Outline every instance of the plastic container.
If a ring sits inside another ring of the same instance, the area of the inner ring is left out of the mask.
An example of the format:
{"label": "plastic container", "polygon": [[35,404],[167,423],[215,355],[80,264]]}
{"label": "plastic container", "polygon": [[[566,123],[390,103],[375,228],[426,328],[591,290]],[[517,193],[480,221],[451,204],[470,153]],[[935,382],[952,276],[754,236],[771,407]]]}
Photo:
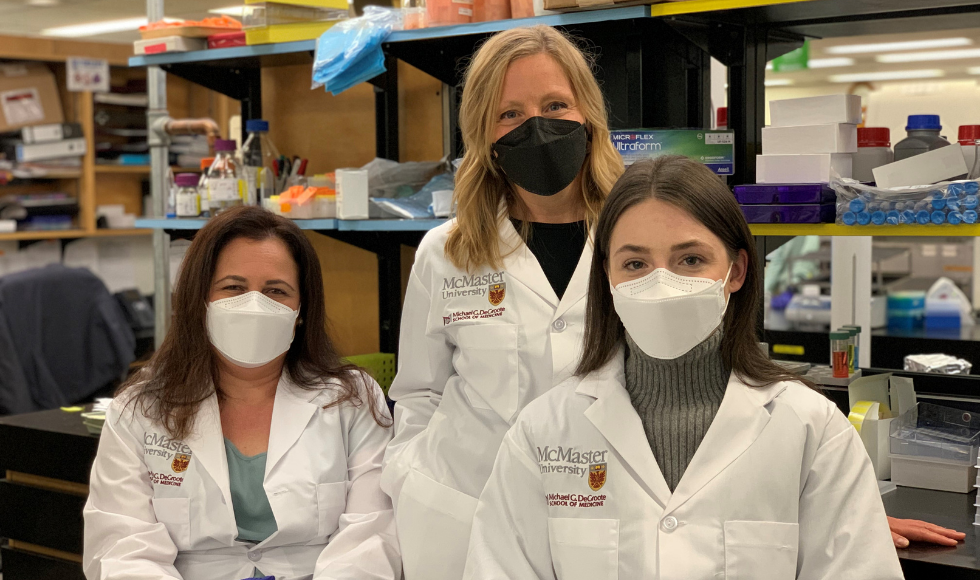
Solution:
{"label": "plastic container", "polygon": [[313,209],[313,217],[323,219],[332,218],[336,218],[336,196],[332,194],[318,195],[314,198]]}
{"label": "plastic container", "polygon": [[892,421],[890,426],[889,441],[892,466],[892,481],[899,485],[962,493],[973,491],[977,477],[977,454],[980,449],[980,415],[952,408],[920,402],[910,411]]}
{"label": "plastic container", "polygon": [[215,157],[208,157],[202,159],[200,163],[201,172],[198,183],[198,189],[201,213],[201,217],[210,217],[210,211],[207,185],[208,179],[207,177],[209,168],[214,163]]}
{"label": "plastic container", "polygon": [[327,7],[307,6],[273,2],[261,2],[263,3],[245,4],[242,16],[242,27],[248,29],[308,22],[338,20],[348,18],[348,11]]}
{"label": "plastic container", "polygon": [[924,314],[926,293],[922,291],[905,291],[889,293],[887,302],[888,322],[889,329],[903,331],[908,331],[922,328]]}
{"label": "plastic container", "polygon": [[858,332],[855,328],[842,327],[840,330],[848,333],[847,350],[848,372],[852,375],[855,371],[857,365],[856,360],[856,346],[858,338]]}
{"label": "plastic container", "polygon": [[942,128],[939,115],[909,115],[906,129],[907,137],[894,146],[894,160],[897,161],[950,145],[948,141],[939,135]]}
{"label": "plastic container", "polygon": [[830,346],[832,361],[832,372],[834,378],[847,378],[849,375],[849,367],[847,358],[848,354],[848,342],[850,334],[845,331],[830,332]]}
{"label": "plastic container", "polygon": [[735,186],[734,191],[736,199],[739,203],[748,205],[757,204],[818,204],[835,202],[836,193],[827,184],[817,183],[815,184],[756,184]]}
{"label": "plastic container", "polygon": [[830,184],[837,195],[837,216],[836,223],[846,225],[916,225],[968,224],[977,222],[978,191],[980,193],[980,181],[958,181],[893,190],[882,189],[852,181],[835,181]]}
{"label": "plastic container", "polygon": [[847,325],[842,327],[842,328],[853,332],[853,355],[852,357],[853,363],[851,371],[853,372],[855,369],[859,368],[860,362],[860,343],[861,327],[857,325]]}
{"label": "plastic container", "polygon": [[960,145],[969,171],[968,176],[971,180],[980,177],[980,125],[965,125],[959,127],[958,136],[958,142]]}
{"label": "plastic container", "polygon": [[276,193],[276,175],[275,162],[280,156],[278,150],[268,137],[269,123],[264,120],[253,119],[246,121],[246,130],[248,135],[242,147],[242,158],[244,166],[244,176],[247,194],[245,200],[248,205],[262,205],[263,201]]}
{"label": "plastic container", "polygon": [[892,162],[894,158],[894,154],[890,147],[890,128],[863,128],[859,127],[857,131],[858,149],[854,156],[852,163],[852,178],[864,182],[874,182],[873,169]]}
{"label": "plastic container", "polygon": [[182,173],[175,176],[176,196],[176,213],[177,217],[199,217],[201,212],[200,201],[198,189],[199,175],[192,173]]}
{"label": "plastic container", "polygon": [[214,147],[216,154],[214,161],[208,170],[207,180],[208,202],[211,215],[215,215],[225,210],[242,205],[245,195],[245,183],[242,177],[241,167],[235,157],[235,141],[219,139],[215,143]]}
{"label": "plastic container", "polygon": [[427,0],[426,5],[426,14],[428,26],[431,27],[449,25],[467,24],[473,22],[474,6],[474,0]]}
{"label": "plastic container", "polygon": [[739,205],[747,223],[833,223],[836,210],[836,205],[832,203],[819,204],[755,205]]}

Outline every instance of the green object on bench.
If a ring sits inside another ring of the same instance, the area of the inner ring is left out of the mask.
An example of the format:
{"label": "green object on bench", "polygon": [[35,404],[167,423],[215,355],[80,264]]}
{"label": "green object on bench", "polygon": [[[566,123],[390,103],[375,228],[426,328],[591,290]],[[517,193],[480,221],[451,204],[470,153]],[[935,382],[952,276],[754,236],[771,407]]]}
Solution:
{"label": "green object on bench", "polygon": [[374,353],[346,357],[345,360],[366,370],[378,382],[386,396],[395,375],[395,355],[388,353]]}

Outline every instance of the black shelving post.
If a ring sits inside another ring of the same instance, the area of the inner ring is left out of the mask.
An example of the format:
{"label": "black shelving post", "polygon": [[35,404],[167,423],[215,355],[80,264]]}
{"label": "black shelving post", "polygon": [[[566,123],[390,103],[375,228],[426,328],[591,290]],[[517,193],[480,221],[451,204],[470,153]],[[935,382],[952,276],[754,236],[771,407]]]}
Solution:
{"label": "black shelving post", "polygon": [[376,127],[376,157],[399,161],[399,122],[398,99],[398,58],[386,54],[385,62],[386,72],[370,81],[374,88],[375,97]]}

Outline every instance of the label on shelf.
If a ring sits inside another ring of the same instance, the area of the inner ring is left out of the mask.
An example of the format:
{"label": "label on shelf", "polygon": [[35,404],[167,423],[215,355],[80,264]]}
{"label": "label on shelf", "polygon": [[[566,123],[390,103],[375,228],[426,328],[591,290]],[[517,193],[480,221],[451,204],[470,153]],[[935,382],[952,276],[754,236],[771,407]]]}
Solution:
{"label": "label on shelf", "polygon": [[208,194],[210,200],[219,201],[229,201],[241,199],[240,186],[240,180],[235,178],[211,178],[208,182]]}

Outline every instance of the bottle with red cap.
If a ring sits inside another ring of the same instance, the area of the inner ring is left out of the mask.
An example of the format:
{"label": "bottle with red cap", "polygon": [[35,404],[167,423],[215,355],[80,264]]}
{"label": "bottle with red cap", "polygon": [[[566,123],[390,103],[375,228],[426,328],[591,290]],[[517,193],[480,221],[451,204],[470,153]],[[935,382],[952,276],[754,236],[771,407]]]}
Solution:
{"label": "bottle with red cap", "polygon": [[718,130],[727,130],[728,126],[728,111],[727,107],[718,107],[716,115],[716,125]]}
{"label": "bottle with red cap", "polygon": [[965,158],[966,164],[970,170],[968,175],[969,179],[975,179],[980,178],[980,144],[980,125],[964,125],[959,127],[958,141]]}
{"label": "bottle with red cap", "polygon": [[890,129],[886,127],[859,127],[857,131],[858,149],[853,157],[852,170],[852,177],[858,181],[867,182],[874,181],[873,169],[892,162],[894,158],[890,145]]}

